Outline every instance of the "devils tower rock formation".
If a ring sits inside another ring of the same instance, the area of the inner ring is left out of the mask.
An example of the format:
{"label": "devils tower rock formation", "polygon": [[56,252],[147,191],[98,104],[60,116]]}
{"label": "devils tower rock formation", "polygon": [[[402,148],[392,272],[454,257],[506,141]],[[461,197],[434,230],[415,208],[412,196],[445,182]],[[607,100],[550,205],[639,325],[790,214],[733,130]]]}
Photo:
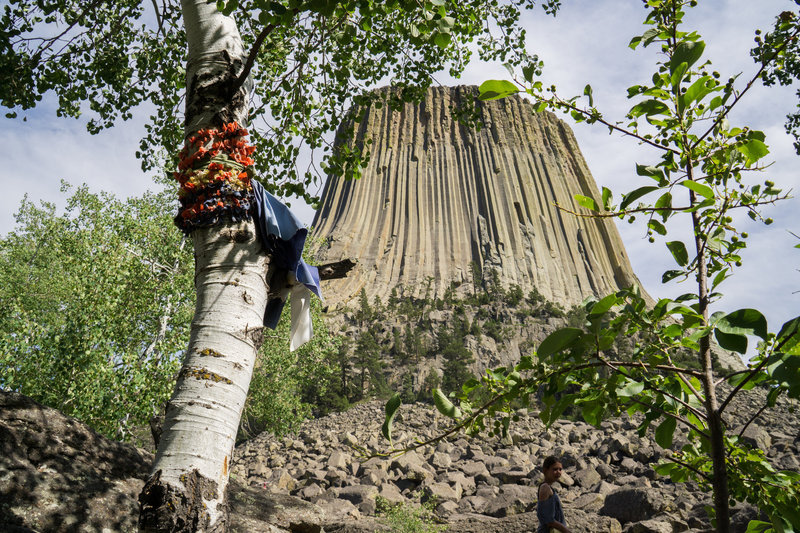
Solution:
{"label": "devils tower rock formation", "polygon": [[483,127],[477,130],[453,119],[450,111],[476,99],[476,87],[431,88],[421,104],[406,104],[401,111],[391,111],[388,106],[370,108],[357,129],[355,143],[371,139],[371,158],[360,180],[350,182],[332,175],[326,185],[314,224],[314,236],[326,240],[320,255],[326,262],[354,256],[359,262],[356,272],[345,279],[330,282],[325,291],[329,305],[346,304],[364,288],[371,301],[376,296],[385,301],[393,288],[402,287],[407,295],[419,296],[427,285],[439,297],[451,283],[471,282],[476,263],[485,277],[494,270],[504,285],[518,284],[526,294],[535,287],[546,299],[569,307],[590,295],[601,296],[637,282],[616,227],[607,219],[581,218],[557,209],[556,204],[575,210],[574,193],[599,199],[598,190],[569,127],[549,112],[536,113],[529,102],[517,97],[476,104]]}

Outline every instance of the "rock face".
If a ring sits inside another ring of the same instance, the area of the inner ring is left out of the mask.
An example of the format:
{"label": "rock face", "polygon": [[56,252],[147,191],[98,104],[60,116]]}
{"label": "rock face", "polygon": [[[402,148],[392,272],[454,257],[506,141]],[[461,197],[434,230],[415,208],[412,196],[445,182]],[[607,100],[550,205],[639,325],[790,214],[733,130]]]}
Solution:
{"label": "rock face", "polygon": [[346,181],[334,176],[327,182],[313,226],[314,235],[326,242],[319,254],[322,262],[352,257],[360,261],[355,274],[326,286],[326,299],[331,306],[348,302],[364,288],[371,301],[375,295],[385,301],[394,287],[404,287],[408,295],[420,296],[427,285],[439,297],[451,283],[471,282],[474,262],[486,277],[494,269],[504,285],[518,284],[526,294],[535,287],[548,300],[570,307],[592,294],[600,296],[637,282],[617,230],[609,219],[580,218],[558,209],[555,204],[576,211],[575,193],[599,199],[597,188],[569,127],[549,112],[535,113],[530,103],[516,97],[476,104],[483,126],[479,131],[453,120],[450,110],[476,100],[476,87],[431,88],[423,102],[392,112],[388,106],[370,108],[357,130],[356,143],[371,140],[371,158],[360,181]]}

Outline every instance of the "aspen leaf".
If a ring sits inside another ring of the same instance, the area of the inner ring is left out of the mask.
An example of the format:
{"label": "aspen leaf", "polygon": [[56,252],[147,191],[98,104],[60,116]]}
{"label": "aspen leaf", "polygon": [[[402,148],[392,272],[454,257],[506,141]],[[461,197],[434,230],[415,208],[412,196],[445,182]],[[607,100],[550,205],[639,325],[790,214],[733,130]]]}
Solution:
{"label": "aspen leaf", "polygon": [[461,410],[450,401],[440,389],[436,388],[433,391],[433,396],[434,404],[439,412],[450,418],[458,418],[462,416]]}
{"label": "aspen leaf", "polygon": [[574,198],[579,205],[583,207],[591,210],[597,212],[601,211],[596,202],[593,198],[578,194],[574,194]]}
{"label": "aspen leaf", "polygon": [[537,353],[540,357],[547,356],[562,350],[571,346],[580,338],[583,333],[582,329],[574,328],[562,328],[554,332],[544,339],[540,345]]}
{"label": "aspen leaf", "polygon": [[394,417],[402,402],[399,393],[395,393],[387,402],[385,406],[385,420],[381,429],[383,436],[388,440],[391,446],[392,440],[392,425]]}
{"label": "aspen leaf", "polygon": [[661,447],[667,449],[671,447],[675,430],[677,426],[677,422],[673,417],[668,417],[655,429],[655,440]]}
{"label": "aspen leaf", "polygon": [[503,98],[519,92],[519,90],[516,85],[506,80],[488,80],[479,86],[479,94],[478,98],[481,100],[491,100]]}

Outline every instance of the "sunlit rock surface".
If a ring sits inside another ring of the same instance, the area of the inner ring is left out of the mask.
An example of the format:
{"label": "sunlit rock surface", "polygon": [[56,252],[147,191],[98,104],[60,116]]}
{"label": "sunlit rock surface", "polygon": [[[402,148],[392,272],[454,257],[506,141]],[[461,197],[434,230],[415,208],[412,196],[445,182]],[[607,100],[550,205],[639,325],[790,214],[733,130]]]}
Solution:
{"label": "sunlit rock surface", "polygon": [[590,295],[600,296],[637,282],[617,230],[611,220],[578,217],[557,207],[580,211],[572,196],[577,193],[600,200],[599,192],[569,126],[549,112],[538,113],[522,98],[514,97],[477,104],[484,127],[477,131],[452,119],[450,110],[477,96],[476,87],[430,88],[424,101],[417,105],[407,104],[401,111],[393,112],[387,106],[371,108],[357,130],[356,143],[371,139],[371,158],[361,180],[346,181],[335,176],[328,179],[314,223],[314,236],[326,240],[318,258],[324,262],[350,257],[358,259],[357,271],[344,279],[330,282],[325,288],[326,302],[334,308],[353,299],[364,288],[371,301],[376,296],[385,301],[392,289],[403,287],[406,295],[422,296],[426,290],[441,297],[451,282],[472,284],[473,262],[480,266],[484,279],[495,269],[503,285],[518,284],[526,293],[535,287],[547,299],[569,307]]}

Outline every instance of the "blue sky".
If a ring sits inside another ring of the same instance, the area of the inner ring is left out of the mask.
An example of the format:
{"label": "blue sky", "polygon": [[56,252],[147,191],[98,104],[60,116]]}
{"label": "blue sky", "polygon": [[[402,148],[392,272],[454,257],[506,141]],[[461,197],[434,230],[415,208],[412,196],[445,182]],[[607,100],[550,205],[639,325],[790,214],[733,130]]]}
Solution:
{"label": "blue sky", "polygon": [[[0,118],[0,132],[7,172],[2,178],[4,194],[0,199],[0,235],[13,229],[13,217],[25,193],[34,201],[45,200],[64,204],[65,196],[58,191],[61,178],[75,184],[87,183],[93,191],[108,190],[123,198],[157,188],[149,176],[142,173],[134,154],[143,133],[144,110],[131,121],[95,136],[88,135],[81,121],[55,118],[53,108],[46,104],[13,120]],[[530,51],[545,61],[544,82],[556,84],[564,95],[580,94],[587,82],[592,83],[596,105],[609,117],[622,117],[631,103],[626,99],[626,87],[649,79],[653,52],[637,53],[626,47],[631,37],[643,32],[641,0],[565,0],[562,12],[554,19],[543,14],[538,8],[525,16]],[[717,306],[724,311],[753,306],[765,312],[773,330],[800,312],[800,279],[800,250],[792,247],[799,242],[788,231],[800,234],[800,200],[796,198],[768,210],[775,223],[769,227],[741,222],[751,235],[744,257],[744,265],[723,288],[726,298]],[[698,29],[708,43],[705,55],[724,76],[741,72],[744,80],[756,70],[748,55],[755,28],[768,28],[775,14],[797,7],[789,0],[700,0],[700,6],[687,17],[687,26]],[[793,89],[767,89],[756,87],[731,118],[732,124],[746,124],[766,132],[774,164],[760,180],[771,179],[784,189],[796,188],[798,160],[789,137],[783,131],[784,116],[795,109],[798,102]],[[609,187],[618,194],[636,187],[641,179],[634,174],[634,163],[653,163],[657,157],[650,151],[601,127],[573,125],[579,144],[598,185]],[[619,227],[636,272],[647,290],[656,297],[686,293],[692,288],[677,284],[661,285],[660,276],[674,262],[661,241],[649,245],[642,225],[621,223]],[[472,65],[460,81],[441,75],[439,82],[478,84],[487,79],[509,77],[500,65]],[[314,216],[311,209],[293,202],[301,218],[308,224]]]}
{"label": "blue sky", "polygon": [[[637,0],[568,0],[562,13],[555,19],[538,17],[528,25],[532,49],[545,61],[544,79],[554,82],[566,95],[581,94],[586,83],[591,81],[595,103],[608,117],[622,117],[631,104],[626,97],[626,87],[648,81],[651,76],[652,53],[635,52],[626,47],[631,37],[644,31],[641,20],[644,11]],[[757,308],[765,314],[772,329],[778,330],[783,322],[800,314],[800,285],[800,250],[793,247],[800,242],[788,232],[800,234],[800,199],[792,198],[764,212],[776,221],[770,226],[753,223],[743,213],[734,222],[752,235],[743,256],[743,265],[720,290],[725,296],[715,309],[729,311],[747,307]],[[796,10],[795,2],[784,0],[701,0],[698,8],[686,16],[686,27],[698,30],[707,43],[705,55],[724,78],[741,72],[740,80],[749,79],[757,70],[749,55],[755,28],[769,29],[775,15],[784,10]],[[770,179],[785,190],[794,188],[797,196],[798,164],[791,138],[784,130],[785,114],[795,111],[798,101],[792,88],[765,88],[759,85],[750,92],[730,117],[732,125],[749,125],[766,133],[771,152],[766,160],[775,162],[762,176],[752,176],[760,182]],[[634,171],[634,163],[656,163],[654,152],[618,135],[609,135],[607,129],[580,124],[573,127],[587,163],[599,185],[621,193],[643,185]],[[655,297],[675,296],[693,290],[689,285],[674,283],[663,285],[660,280],[663,271],[674,267],[674,261],[662,241],[647,243],[643,224],[618,223],[635,271],[648,291]]]}

